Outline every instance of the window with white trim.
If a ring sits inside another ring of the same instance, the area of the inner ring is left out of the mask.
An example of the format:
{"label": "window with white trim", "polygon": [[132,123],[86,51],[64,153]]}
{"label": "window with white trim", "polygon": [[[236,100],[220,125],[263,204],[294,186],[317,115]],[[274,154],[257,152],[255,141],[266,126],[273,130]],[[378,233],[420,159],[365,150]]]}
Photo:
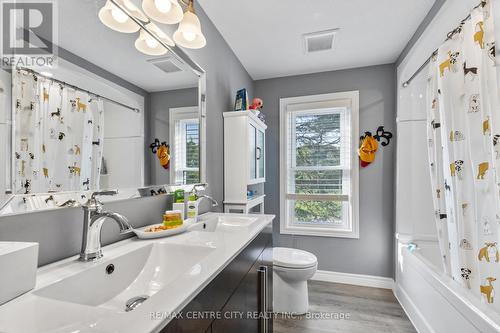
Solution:
{"label": "window with white trim", "polygon": [[198,111],[197,107],[188,107],[182,108],[170,109],[170,121],[171,141],[173,145],[171,153],[171,176],[174,184],[191,184],[200,182],[199,167],[200,154],[199,129],[199,124]]}
{"label": "window with white trim", "polygon": [[281,175],[281,233],[290,234],[358,238],[358,166],[356,150],[358,146],[358,92],[348,92],[281,99],[280,121],[281,125],[281,155],[280,159]]}

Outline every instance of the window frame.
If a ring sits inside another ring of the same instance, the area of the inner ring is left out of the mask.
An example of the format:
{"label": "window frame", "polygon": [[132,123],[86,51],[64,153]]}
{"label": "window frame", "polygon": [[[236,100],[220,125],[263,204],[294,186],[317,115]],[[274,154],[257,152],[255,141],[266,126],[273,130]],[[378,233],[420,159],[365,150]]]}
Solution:
{"label": "window frame", "polygon": [[[357,153],[359,145],[359,91],[344,92],[314,95],[285,98],[280,99],[280,234],[315,236],[349,238],[359,239],[359,163]],[[321,227],[321,225],[309,226],[299,226],[291,223],[288,213],[287,202],[295,198],[313,198],[319,201],[338,201],[345,200],[346,195],[292,195],[288,193],[288,160],[290,157],[288,154],[288,119],[289,113],[299,111],[329,109],[338,107],[344,107],[350,109],[351,117],[351,162],[350,193],[347,195],[349,227],[344,229],[328,227]],[[336,196],[338,200],[333,200]]]}
{"label": "window frame", "polygon": [[[169,175],[170,179],[170,183],[175,184],[183,184],[183,181],[180,183],[177,182],[177,174],[178,169],[176,169],[177,159],[175,146],[176,144],[176,121],[186,122],[189,120],[197,119],[199,126],[201,126],[199,118],[199,111],[197,106],[191,106],[187,107],[171,108],[169,110],[169,141],[172,146],[170,152],[170,171]],[[200,171],[200,167],[196,168],[189,168],[182,168],[179,170],[186,171],[198,171],[201,177]],[[199,140],[201,140],[201,128],[199,130]]]}

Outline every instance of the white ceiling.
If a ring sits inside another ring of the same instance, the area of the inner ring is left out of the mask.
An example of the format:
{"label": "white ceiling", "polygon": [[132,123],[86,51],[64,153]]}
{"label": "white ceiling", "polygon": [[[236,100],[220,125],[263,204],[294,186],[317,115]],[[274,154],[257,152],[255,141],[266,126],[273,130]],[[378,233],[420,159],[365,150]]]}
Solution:
{"label": "white ceiling", "polygon": [[[288,0],[236,0],[226,1],[198,0],[204,10],[233,50],[253,79],[261,79],[389,63],[393,64],[432,6],[435,0]],[[302,34],[336,28],[341,29],[337,37],[335,50],[309,54],[304,53]]]}
{"label": "white ceiling", "polygon": [[[65,0],[56,2],[58,11],[58,40],[56,44],[137,86],[149,92],[178,89],[197,86],[197,77],[191,72],[186,71],[167,74],[146,61],[158,57],[146,56],[135,49],[134,43],[138,33],[126,34],[113,31],[102,24],[97,16],[99,9],[105,4],[104,0]],[[166,32],[173,27],[161,26]]]}

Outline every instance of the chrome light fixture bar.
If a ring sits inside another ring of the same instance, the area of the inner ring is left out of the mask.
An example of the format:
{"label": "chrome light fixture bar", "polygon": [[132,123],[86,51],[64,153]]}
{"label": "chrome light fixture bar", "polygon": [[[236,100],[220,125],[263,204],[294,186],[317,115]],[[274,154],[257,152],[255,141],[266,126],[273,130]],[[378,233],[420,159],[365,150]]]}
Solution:
{"label": "chrome light fixture bar", "polygon": [[161,23],[170,24],[174,24],[179,23],[179,27],[174,34],[174,39],[176,43],[185,48],[198,49],[206,46],[206,40],[201,30],[201,25],[199,20],[195,13],[193,0],[180,0],[183,5],[186,6],[186,11],[183,15],[181,6],[177,0],[143,0],[142,6],[145,14],[139,9],[129,0],[107,0],[105,5],[99,12],[99,17],[102,23],[113,30],[125,33],[134,33],[139,31],[139,36],[135,43],[137,50],[148,55],[162,55],[168,52],[169,46],[175,46],[174,41],[151,20],[153,19]]}

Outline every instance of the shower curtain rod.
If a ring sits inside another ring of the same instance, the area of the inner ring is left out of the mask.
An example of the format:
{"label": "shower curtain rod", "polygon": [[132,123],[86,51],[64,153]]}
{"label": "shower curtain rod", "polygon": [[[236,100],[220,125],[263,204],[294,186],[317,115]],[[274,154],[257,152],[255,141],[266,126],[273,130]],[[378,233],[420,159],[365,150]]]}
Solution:
{"label": "shower curtain rod", "polygon": [[19,70],[23,70],[36,75],[53,81],[70,88],[84,92],[95,97],[103,99],[120,106],[131,110],[137,113],[140,113],[140,109],[132,107],[125,104],[109,98],[81,88],[74,85],[68,83],[64,81],[49,77],[46,76],[38,72],[28,68],[18,68]]}
{"label": "shower curtain rod", "polygon": [[[402,86],[405,88],[409,86],[409,85],[422,70],[429,64],[433,57],[434,57],[438,54],[438,50],[435,50],[426,60],[416,71],[407,81],[403,82]],[[471,14],[469,12],[468,16],[463,19],[458,27],[448,33],[445,42],[449,40],[456,34],[461,32],[463,24],[469,19],[471,18]],[[486,5],[486,1],[482,0],[479,4],[475,6],[472,10],[474,10],[482,6],[484,7]]]}

